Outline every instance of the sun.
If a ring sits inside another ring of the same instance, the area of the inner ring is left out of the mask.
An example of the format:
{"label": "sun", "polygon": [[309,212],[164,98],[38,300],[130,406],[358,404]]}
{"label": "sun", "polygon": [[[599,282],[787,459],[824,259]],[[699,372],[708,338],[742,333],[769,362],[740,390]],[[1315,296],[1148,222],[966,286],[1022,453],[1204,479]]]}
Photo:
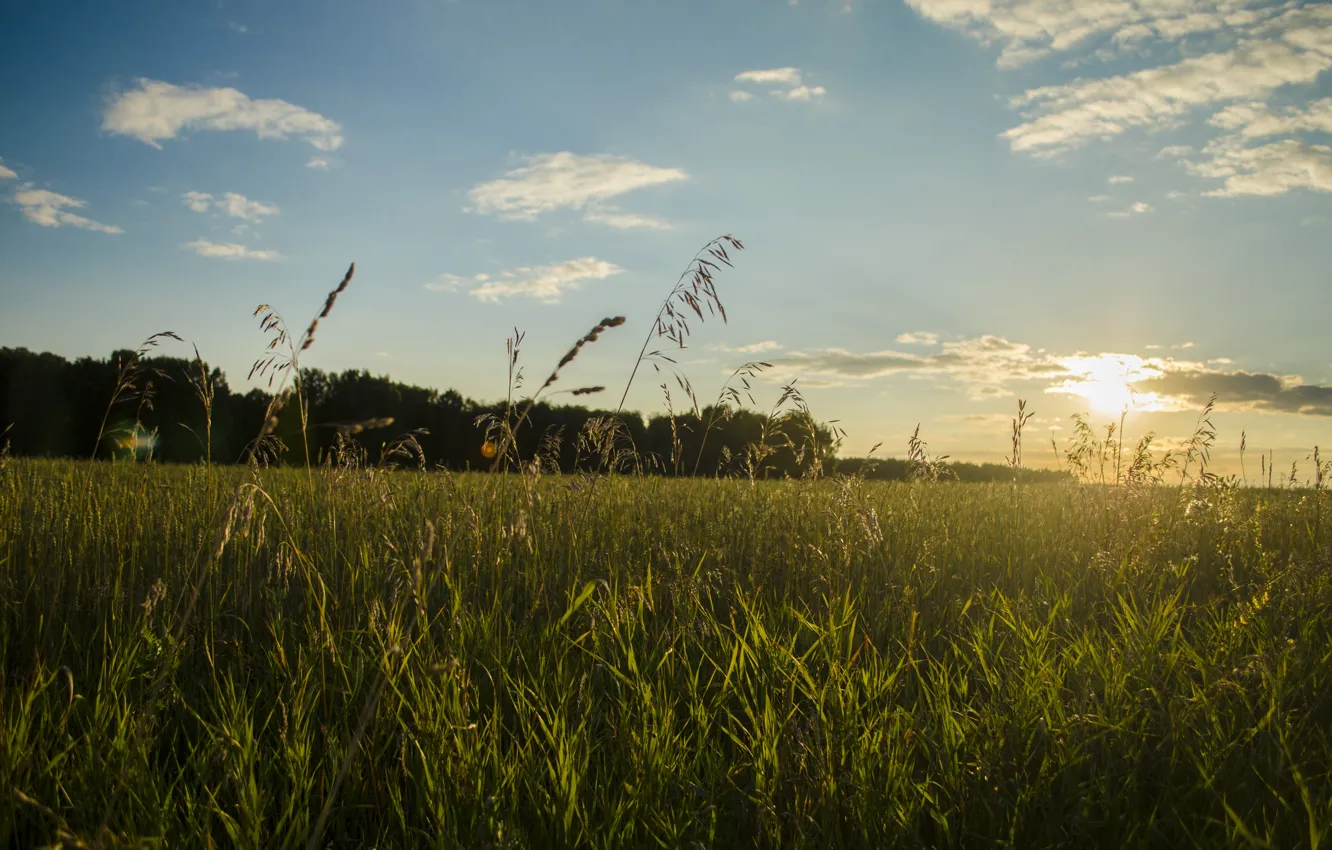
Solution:
{"label": "sun", "polygon": [[1162,372],[1155,364],[1132,355],[1103,353],[1098,355],[1081,355],[1062,359],[1061,364],[1073,377],[1046,391],[1079,396],[1086,399],[1092,410],[1099,414],[1119,414],[1131,409],[1139,411],[1163,409],[1159,396],[1154,393],[1138,394],[1134,388],[1134,382],[1158,377]]}
{"label": "sun", "polygon": [[1093,410],[1103,414],[1119,413],[1125,409],[1133,406],[1133,390],[1124,380],[1095,378],[1097,379],[1082,381],[1077,390],[1078,394],[1084,396]]}

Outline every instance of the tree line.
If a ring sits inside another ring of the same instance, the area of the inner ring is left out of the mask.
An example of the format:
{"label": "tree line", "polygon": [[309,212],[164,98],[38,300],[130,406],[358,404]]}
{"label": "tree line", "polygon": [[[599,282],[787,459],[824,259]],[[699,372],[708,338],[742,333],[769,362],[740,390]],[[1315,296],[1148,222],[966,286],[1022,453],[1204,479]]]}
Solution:
{"label": "tree line", "polygon": [[[907,479],[918,469],[912,460],[836,458],[837,435],[798,406],[768,414],[728,405],[649,416],[577,405],[481,403],[460,394],[402,383],[361,370],[300,370],[299,393],[281,412],[271,438],[256,446],[273,395],[264,389],[233,391],[222,371],[197,360],[119,351],[104,359],[84,357],[73,360],[20,348],[0,348],[0,444],[13,456],[78,458],[131,456],[173,463],[242,463],[258,452],[268,463],[383,463],[455,470],[511,468],[521,459],[538,459],[547,472],[593,470],[672,475],[732,475],[778,478],[845,472],[876,479]],[[948,475],[962,480],[1007,480],[1014,474],[1006,465],[947,464]],[[1027,478],[1058,474],[1026,471]]]}

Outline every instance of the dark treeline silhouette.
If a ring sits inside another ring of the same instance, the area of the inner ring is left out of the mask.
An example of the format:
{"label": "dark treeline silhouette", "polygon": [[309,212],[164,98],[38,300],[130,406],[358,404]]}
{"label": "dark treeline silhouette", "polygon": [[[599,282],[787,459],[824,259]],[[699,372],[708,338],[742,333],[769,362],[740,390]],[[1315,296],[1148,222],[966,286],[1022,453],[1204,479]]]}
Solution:
{"label": "dark treeline silhouette", "polygon": [[[74,360],[20,348],[0,348],[0,443],[14,456],[87,458],[129,454],[136,427],[153,438],[139,444],[138,454],[173,463],[237,463],[247,460],[272,398],[267,390],[232,391],[222,371],[188,359],[156,356],[139,361],[134,391],[125,393],[111,406],[122,364],[132,361],[134,351],[115,352],[106,360],[85,357]],[[533,406],[515,437],[518,458],[542,457],[547,470],[595,469],[673,475],[799,477],[817,467],[823,473],[861,473],[871,479],[907,479],[912,466],[905,460],[836,459],[830,429],[794,412],[772,417],[746,409],[652,416],[541,402]],[[487,422],[505,419],[505,403],[479,403],[456,393],[404,384],[356,370],[333,373],[304,369],[301,386],[309,416],[303,437],[298,406],[293,400],[281,413],[275,435],[280,444],[276,461],[304,464],[307,446],[311,463],[344,461],[351,455],[371,464],[383,462],[397,444],[411,449],[392,457],[397,464],[457,470],[492,468],[487,452]],[[949,464],[956,478],[965,481],[1012,479],[1012,471],[1004,465]],[[199,390],[211,386],[211,404],[206,408]],[[1023,475],[1042,478],[1061,474],[1026,471]],[[516,403],[511,422],[527,403]]]}

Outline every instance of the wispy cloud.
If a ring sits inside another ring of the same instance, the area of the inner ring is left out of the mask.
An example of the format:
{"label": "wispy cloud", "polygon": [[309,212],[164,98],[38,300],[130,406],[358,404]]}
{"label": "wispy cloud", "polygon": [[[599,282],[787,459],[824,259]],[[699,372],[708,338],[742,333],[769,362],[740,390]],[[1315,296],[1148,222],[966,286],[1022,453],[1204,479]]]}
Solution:
{"label": "wispy cloud", "polygon": [[1107,183],[1111,185],[1134,183],[1134,178],[1131,176],[1123,175],[1116,175],[1108,178]]}
{"label": "wispy cloud", "polygon": [[82,229],[110,234],[123,234],[122,228],[101,223],[68,211],[87,207],[86,201],[43,189],[36,189],[27,184],[14,193],[13,200],[18,204],[23,215],[28,220],[45,227],[54,227],[69,226]]}
{"label": "wispy cloud", "polygon": [[765,340],[754,343],[740,346],[727,346],[720,343],[711,347],[715,350],[729,353],[748,354],[758,354],[780,350],[785,346],[775,341],[769,340]]}
{"label": "wispy cloud", "polygon": [[522,267],[502,272],[495,276],[481,274],[465,277],[452,274],[442,274],[435,280],[424,284],[425,290],[451,292],[466,288],[469,294],[481,301],[496,303],[508,297],[524,296],[546,303],[557,303],[567,291],[578,289],[587,280],[600,280],[622,273],[625,269],[590,256],[558,263],[535,267]]}
{"label": "wispy cloud", "polygon": [[265,217],[279,214],[280,210],[275,204],[253,201],[240,194],[228,192],[219,197],[206,193],[191,191],[181,196],[186,206],[198,213],[206,213],[212,210],[220,211],[231,217],[251,222],[258,223]]}
{"label": "wispy cloud", "polygon": [[1010,394],[1005,385],[1012,381],[1052,376],[1060,371],[1051,358],[1035,354],[1029,345],[1013,342],[997,336],[987,335],[971,339],[941,343],[939,353],[923,354],[886,350],[860,353],[837,348],[806,352],[794,351],[772,359],[780,374],[788,376],[809,374],[826,379],[861,381],[897,374],[932,374],[949,376],[964,386],[972,398],[985,398]]}
{"label": "wispy cloud", "polygon": [[1222,182],[1206,196],[1278,195],[1297,189],[1332,192],[1332,147],[1302,137],[1332,132],[1332,97],[1299,104],[1332,66],[1332,6],[1322,3],[1258,5],[1244,0],[1104,0],[1094,3],[1071,3],[1066,0],[907,0],[925,18],[968,34],[984,43],[1002,45],[999,67],[1015,67],[1048,55],[1081,52],[1085,60],[1150,57],[1162,45],[1177,53],[1175,45],[1188,36],[1211,52],[1186,51],[1181,59],[1131,72],[1028,89],[1010,102],[1023,113],[1022,121],[1001,135],[1014,150],[1046,158],[1135,130],[1158,131],[1175,129],[1210,111],[1206,124],[1222,132],[1190,159],[1192,146],[1166,145],[1157,157],[1182,160],[1191,175]]}
{"label": "wispy cloud", "polygon": [[[603,204],[607,200],[635,190],[686,180],[688,176],[682,169],[658,167],[626,158],[609,155],[579,155],[567,151],[551,154],[542,154],[528,158],[526,165],[510,171],[500,178],[474,187],[468,194],[476,213],[495,214],[504,219],[530,221],[542,214],[561,209],[586,210],[585,219],[624,228],[631,214],[621,213]],[[631,224],[641,227],[652,218],[638,217]]]}
{"label": "wispy cloud", "polygon": [[1105,0],[1095,3],[1062,0],[990,0],[981,3],[964,0],[907,0],[907,4],[929,20],[965,33],[986,44],[999,44],[1002,48],[997,63],[1000,68],[1014,68],[1052,54],[1068,53],[1108,38],[1109,45],[1093,57],[1106,59],[1149,42],[1176,42],[1185,37],[1210,33],[1244,34],[1277,14],[1282,8],[1254,9],[1242,0],[1194,0],[1185,3],[1172,0]]}
{"label": "wispy cloud", "polygon": [[330,167],[330,161],[326,158],[318,156],[313,156],[306,163],[306,167],[315,170],[328,171]]}
{"label": "wispy cloud", "polygon": [[1210,197],[1264,196],[1279,195],[1295,189],[1308,189],[1332,193],[1332,147],[1289,139],[1268,144],[1249,147],[1237,136],[1224,136],[1209,143],[1203,148],[1204,160],[1184,163],[1190,172],[1201,177],[1224,180],[1221,187],[1202,193]]}
{"label": "wispy cloud", "polygon": [[180,86],[155,80],[138,79],[135,88],[114,95],[109,101],[103,115],[102,128],[108,132],[130,136],[159,149],[163,140],[174,139],[183,131],[253,131],[260,139],[283,139],[293,136],[302,138],[320,151],[336,150],[344,142],[340,124],[306,108],[277,99],[253,99],[235,88],[213,88],[198,86]]}
{"label": "wispy cloud", "polygon": [[1221,409],[1332,416],[1332,387],[1308,383],[1296,375],[1272,374],[1225,368],[1231,365],[1229,358],[1216,358],[1206,363],[1112,352],[1059,354],[995,336],[985,336],[940,344],[937,353],[919,354],[889,350],[860,353],[839,349],[789,352],[771,359],[775,366],[772,376],[781,379],[807,375],[829,382],[859,383],[892,375],[940,379],[954,383],[973,400],[1013,395],[1015,385],[1035,383],[1046,393],[1083,398],[1100,409],[1115,410],[1127,403],[1140,412],[1181,410],[1201,405],[1215,392]]}
{"label": "wispy cloud", "polygon": [[[827,91],[823,86],[809,86],[804,83],[801,69],[794,67],[778,68],[746,71],[736,75],[734,81],[738,83],[747,84],[768,88],[772,96],[791,101],[808,101],[826,96]],[[752,99],[753,95],[747,91],[738,88],[730,93],[731,101],[744,102]]]}
{"label": "wispy cloud", "polygon": [[1138,201],[1131,205],[1127,210],[1115,211],[1107,213],[1108,217],[1121,218],[1148,213],[1153,211],[1153,207],[1149,204],[1142,201]]}
{"label": "wispy cloud", "polygon": [[619,230],[673,230],[673,225],[666,221],[654,217],[633,213],[622,212],[612,206],[594,206],[585,211],[583,218],[587,221],[602,224]]}
{"label": "wispy cloud", "polygon": [[793,67],[785,67],[772,69],[747,71],[737,74],[734,78],[736,82],[752,83],[758,85],[793,87],[802,84],[802,75],[800,69]]}
{"label": "wispy cloud", "polygon": [[1162,148],[1155,157],[1158,159],[1178,159],[1187,156],[1193,152],[1194,148],[1190,145],[1170,145]]}
{"label": "wispy cloud", "polygon": [[1300,50],[1280,41],[1242,42],[1230,51],[1183,59],[1177,63],[1119,76],[1029,90],[1013,100],[1014,105],[1031,110],[1034,116],[1003,134],[1014,150],[1042,154],[1059,153],[1097,139],[1115,137],[1134,127],[1163,127],[1179,121],[1193,109],[1230,100],[1264,98],[1288,84],[1311,84],[1322,71],[1332,66],[1332,57],[1313,51]]}
{"label": "wispy cloud", "polygon": [[939,338],[938,334],[931,332],[919,331],[917,332],[908,332],[900,334],[896,337],[896,341],[900,344],[933,346],[939,344]]}
{"label": "wispy cloud", "polygon": [[16,179],[18,174],[3,164],[3,160],[0,158],[0,180]]}
{"label": "wispy cloud", "polygon": [[240,244],[228,243],[215,243],[201,239],[182,244],[181,247],[195,251],[199,256],[229,260],[277,261],[282,258],[280,254],[271,250],[256,250]]}

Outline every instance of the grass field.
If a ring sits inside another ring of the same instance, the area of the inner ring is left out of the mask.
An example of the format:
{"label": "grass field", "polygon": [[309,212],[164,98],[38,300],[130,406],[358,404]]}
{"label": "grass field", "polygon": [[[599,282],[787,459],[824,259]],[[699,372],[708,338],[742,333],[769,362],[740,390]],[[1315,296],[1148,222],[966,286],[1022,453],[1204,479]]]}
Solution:
{"label": "grass field", "polygon": [[855,480],[767,482],[318,470],[261,470],[10,460],[0,470],[0,642],[4,655],[0,711],[0,843],[10,846],[473,847],[1310,847],[1332,842],[1332,502],[1315,490],[1047,485],[869,484]]}

